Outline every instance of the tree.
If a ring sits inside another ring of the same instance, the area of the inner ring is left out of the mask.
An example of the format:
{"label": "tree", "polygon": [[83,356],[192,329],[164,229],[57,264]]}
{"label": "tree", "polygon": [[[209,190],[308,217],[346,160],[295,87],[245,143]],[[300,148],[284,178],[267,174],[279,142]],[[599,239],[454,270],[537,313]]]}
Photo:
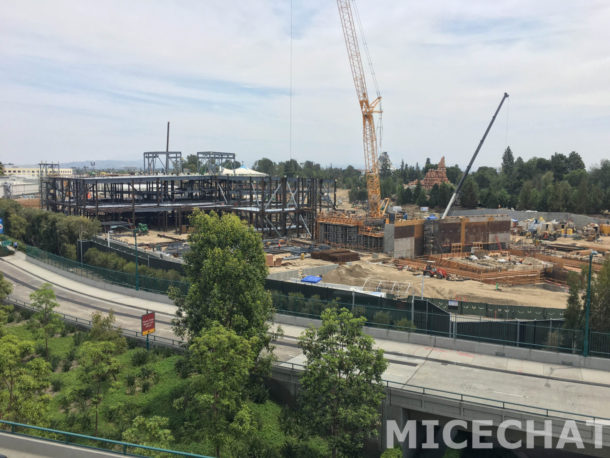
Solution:
{"label": "tree", "polygon": [[254,163],[253,169],[259,172],[264,173],[268,175],[274,175],[276,166],[274,162],[267,158],[264,157]]}
{"label": "tree", "polygon": [[606,258],[601,270],[597,272],[592,282],[591,291],[591,330],[601,332],[610,332],[610,258]]}
{"label": "tree", "polygon": [[572,151],[569,155],[567,159],[568,165],[568,169],[571,171],[581,170],[585,170],[585,165],[579,153]]}
{"label": "tree", "polygon": [[116,381],[116,377],[120,370],[120,365],[118,360],[112,355],[116,353],[115,343],[106,341],[89,341],[83,343],[78,352],[78,361],[81,368],[80,380],[84,383],[86,389],[80,391],[81,394],[89,397],[90,404],[95,408],[95,435],[98,435],[98,411],[104,395],[109,389],[111,384]]}
{"label": "tree", "polygon": [[391,161],[387,152],[382,152],[379,156],[379,174],[381,179],[390,177],[391,173],[392,165]]}
{"label": "tree", "polygon": [[5,279],[1,271],[0,273],[0,303],[3,303],[6,298],[12,293],[13,289],[13,284],[9,281]]}
{"label": "tree", "polygon": [[244,424],[244,419],[249,417],[248,409],[244,402],[245,387],[250,370],[254,367],[258,337],[245,338],[215,321],[198,336],[193,338],[189,348],[191,365],[195,372],[191,377],[185,395],[174,401],[174,408],[183,409],[193,430],[193,435],[200,431],[202,436],[211,441],[215,449],[215,456],[220,457],[223,446],[227,444],[235,429],[251,428],[249,424]]}
{"label": "tree", "polygon": [[298,342],[306,358],[306,366],[301,379],[301,388],[299,404],[302,421],[308,432],[326,437],[334,458],[340,452],[349,456],[355,455],[361,452],[365,439],[376,434],[380,422],[379,409],[381,401],[385,398],[385,390],[381,377],[388,365],[381,349],[373,350],[373,339],[363,333],[362,327],[366,321],[365,317],[355,318],[346,308],[338,310],[334,309],[326,309],[322,314],[322,324],[319,329],[311,328],[305,331]]}
{"label": "tree", "polygon": [[473,178],[470,175],[463,184],[462,189],[460,193],[460,202],[463,207],[470,208],[474,208],[478,206],[479,198],[479,188],[477,184]]}
{"label": "tree", "polygon": [[[606,258],[601,268],[597,273],[593,273],[591,284],[590,325],[592,331],[601,332],[610,332],[610,258]],[[565,320],[564,327],[571,329],[582,329],[584,326],[584,311],[586,298],[586,294],[588,271],[588,266],[586,266],[579,275],[575,274],[568,276],[569,294],[565,316]]]}
{"label": "tree", "polygon": [[[163,448],[168,449],[174,440],[171,430],[168,428],[169,422],[168,418],[154,415],[156,416],[149,417],[137,416],[133,421],[130,427],[123,432],[122,437],[124,441],[152,447]],[[142,450],[137,450],[138,454],[144,454],[148,451]]]}
{"label": "tree", "polygon": [[518,208],[522,210],[528,210],[535,209],[537,206],[538,196],[536,191],[531,180],[527,180],[523,185],[519,194],[518,201]]}
{"label": "tree", "polygon": [[247,338],[258,336],[262,346],[268,341],[267,332],[267,321],[272,318],[272,307],[270,294],[264,288],[267,271],[261,237],[251,227],[234,215],[226,214],[220,217],[214,211],[208,215],[196,210],[191,217],[190,223],[194,231],[189,237],[190,249],[185,256],[187,277],[190,283],[190,287],[186,295],[182,296],[177,290],[172,290],[170,294],[178,306],[177,317],[174,321],[176,333],[191,340],[215,321]]}
{"label": "tree", "polygon": [[29,323],[30,327],[45,341],[45,357],[49,357],[48,344],[48,339],[58,333],[63,327],[63,322],[58,314],[52,312],[58,305],[55,294],[50,283],[45,283],[38,289],[30,294],[31,305],[38,310],[32,316]]}
{"label": "tree", "polygon": [[88,340],[104,342],[102,341],[111,342],[114,346],[114,350],[115,354],[122,354],[127,348],[127,341],[119,329],[115,327],[115,322],[114,311],[110,310],[105,316],[99,312],[95,312],[92,314],[91,327],[88,333]]}
{"label": "tree", "polygon": [[513,154],[509,145],[505,151],[502,158],[501,168],[501,172],[508,177],[512,177],[514,170],[515,163]]}
{"label": "tree", "polygon": [[199,173],[198,166],[198,158],[196,154],[190,154],[189,156],[188,154],[186,160],[183,160],[182,166],[183,170],[187,171],[191,173]]}
{"label": "tree", "polygon": [[34,344],[29,341],[23,341],[13,335],[6,335],[0,339],[0,418],[23,423],[33,422],[42,427],[46,422],[50,397],[45,392],[50,383],[51,370],[49,364],[41,358],[34,358]]}

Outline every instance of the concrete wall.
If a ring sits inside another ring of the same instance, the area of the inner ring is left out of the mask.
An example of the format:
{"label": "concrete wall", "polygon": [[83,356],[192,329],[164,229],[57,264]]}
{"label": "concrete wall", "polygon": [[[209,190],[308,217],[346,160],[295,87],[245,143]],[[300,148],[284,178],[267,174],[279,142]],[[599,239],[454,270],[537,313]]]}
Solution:
{"label": "concrete wall", "polygon": [[[495,356],[553,364],[593,369],[598,370],[610,371],[610,359],[594,357],[585,357],[581,355],[548,351],[486,343],[430,335],[413,332],[407,332],[371,327],[364,327],[365,333],[376,339],[382,339],[434,347],[444,348],[472,353]],[[317,327],[321,325],[320,320],[276,314],[274,318],[276,323],[293,325],[305,327],[312,325]]]}
{"label": "concrete wall", "polygon": [[322,276],[330,271],[334,270],[339,266],[336,264],[330,264],[332,265],[327,265],[315,267],[305,268],[298,270],[294,270],[270,273],[267,278],[274,280],[288,280],[296,278],[300,278],[300,275],[304,276],[311,275],[315,275]]}

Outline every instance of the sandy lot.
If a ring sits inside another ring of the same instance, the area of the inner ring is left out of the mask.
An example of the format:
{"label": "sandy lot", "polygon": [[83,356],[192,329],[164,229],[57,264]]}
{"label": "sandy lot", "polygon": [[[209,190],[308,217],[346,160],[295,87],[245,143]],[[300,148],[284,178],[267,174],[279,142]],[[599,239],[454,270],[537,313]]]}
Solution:
{"label": "sandy lot", "polygon": [[[555,308],[565,308],[568,296],[567,292],[557,292],[547,290],[540,286],[501,286],[497,291],[495,286],[469,280],[461,281],[454,281],[425,277],[424,284],[424,296],[438,298],[477,302],[484,302],[498,304],[535,306]],[[387,265],[362,262],[341,266],[323,276],[323,282],[344,284],[356,286],[362,286],[367,279],[403,282],[410,283],[418,293],[421,293],[421,275],[406,271],[399,271],[392,265]]]}

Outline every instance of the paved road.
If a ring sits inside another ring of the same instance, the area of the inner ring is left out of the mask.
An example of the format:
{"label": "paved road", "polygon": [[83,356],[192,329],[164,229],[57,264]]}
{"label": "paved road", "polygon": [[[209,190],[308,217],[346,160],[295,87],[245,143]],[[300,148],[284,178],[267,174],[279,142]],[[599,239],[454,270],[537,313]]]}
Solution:
{"label": "paved road", "polygon": [[[375,344],[384,350],[390,363],[383,378],[401,384],[406,384],[488,398],[507,402],[577,413],[610,419],[610,371],[604,371],[572,367],[477,354],[387,340],[377,339]],[[0,259],[0,269],[15,285],[13,296],[22,300],[27,300],[31,291],[47,281],[53,284],[60,304],[59,311],[88,319],[94,310],[114,310],[117,317],[117,324],[124,328],[139,330],[139,316],[147,309],[157,312],[158,334],[167,337],[174,337],[171,328],[171,319],[175,311],[175,306],[119,294],[79,283],[28,262],[22,254]],[[276,354],[280,360],[302,364],[305,360],[297,344],[298,337],[303,331],[303,327],[282,324],[284,335],[277,343]]]}

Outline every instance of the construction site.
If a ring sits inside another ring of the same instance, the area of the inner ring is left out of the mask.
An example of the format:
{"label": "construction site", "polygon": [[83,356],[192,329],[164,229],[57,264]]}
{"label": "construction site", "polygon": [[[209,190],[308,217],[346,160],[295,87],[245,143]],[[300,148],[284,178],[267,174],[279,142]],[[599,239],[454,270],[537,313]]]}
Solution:
{"label": "construction site", "polygon": [[[518,221],[507,214],[452,216],[453,205],[458,204],[462,187],[489,132],[508,95],[504,94],[454,191],[442,215],[391,206],[390,198],[382,198],[380,186],[379,141],[375,118],[382,113],[380,95],[371,100],[365,74],[362,56],[350,2],[339,0],[338,4],[350,67],[361,115],[367,201],[364,212],[337,199],[337,186],[335,180],[277,177],[241,168],[224,169],[223,164],[235,162],[236,154],[210,151],[197,153],[197,169],[205,174],[184,174],[182,152],[169,151],[169,122],[166,151],[143,153],[142,175],[71,177],[57,173],[60,164],[40,164],[40,206],[48,211],[98,218],[104,226],[109,247],[111,238],[129,243],[131,232],[119,230],[143,225],[151,232],[140,236],[141,247],[179,260],[181,252],[187,249],[188,217],[195,209],[236,214],[262,235],[271,273],[292,272],[287,278],[300,280],[306,270],[324,268],[320,281],[367,289],[363,284],[376,285],[375,289],[397,295],[414,294],[417,281],[422,283],[421,294],[448,299],[464,298],[518,304],[537,302],[541,305],[564,308],[567,297],[564,286],[568,271],[580,271],[590,259],[595,269],[600,269],[602,258],[610,248],[606,235],[610,234],[610,226],[579,226],[568,220],[553,225],[539,220]],[[421,186],[426,193],[435,186],[449,182],[443,157],[436,168],[429,169],[423,180],[404,185]],[[565,242],[582,234],[592,242],[591,247],[574,247]],[[396,288],[397,282],[409,286]],[[384,286],[391,279],[392,288]]]}

